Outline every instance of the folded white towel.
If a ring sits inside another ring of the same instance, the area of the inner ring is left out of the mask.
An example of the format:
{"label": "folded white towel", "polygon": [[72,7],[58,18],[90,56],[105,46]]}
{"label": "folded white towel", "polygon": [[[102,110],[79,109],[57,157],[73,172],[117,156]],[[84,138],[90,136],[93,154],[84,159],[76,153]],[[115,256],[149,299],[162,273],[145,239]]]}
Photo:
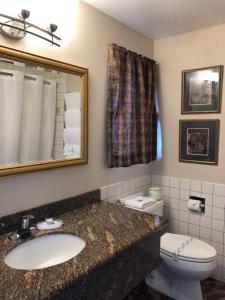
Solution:
{"label": "folded white towel", "polygon": [[80,127],[81,125],[81,113],[80,109],[74,109],[70,110],[66,110],[65,113],[65,122],[66,128],[73,128]]}
{"label": "folded white towel", "polygon": [[156,202],[153,198],[147,197],[140,196],[136,197],[132,199],[125,200],[125,206],[127,206],[139,209],[144,209],[151,206],[152,205],[156,203]]}
{"label": "folded white towel", "polygon": [[67,158],[74,158],[73,152],[64,152],[64,157]]}
{"label": "folded white towel", "polygon": [[73,145],[71,144],[65,144],[64,147],[64,153],[72,153],[73,151]]}
{"label": "folded white towel", "polygon": [[65,104],[66,102],[66,108],[67,110],[74,109],[80,109],[80,92],[71,92],[73,93],[68,93],[64,94]]}
{"label": "folded white towel", "polygon": [[65,144],[76,145],[80,145],[81,141],[81,129],[79,128],[65,128],[64,131],[64,142]]}
{"label": "folded white towel", "polygon": [[65,144],[64,147],[64,155],[67,157],[80,157],[80,147],[79,145]]}
{"label": "folded white towel", "polygon": [[72,147],[72,151],[74,155],[74,156],[78,157],[76,156],[80,156],[80,145],[73,145]]}

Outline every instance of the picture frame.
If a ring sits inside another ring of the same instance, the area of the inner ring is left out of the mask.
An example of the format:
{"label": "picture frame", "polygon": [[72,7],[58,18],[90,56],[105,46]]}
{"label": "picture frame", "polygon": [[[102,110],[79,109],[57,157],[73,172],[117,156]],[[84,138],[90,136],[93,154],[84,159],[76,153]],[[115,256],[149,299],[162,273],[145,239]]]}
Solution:
{"label": "picture frame", "polygon": [[223,66],[221,65],[215,66],[202,68],[182,71],[182,97],[181,114],[188,114],[217,113],[221,113],[222,90],[223,80]]}
{"label": "picture frame", "polygon": [[192,120],[179,120],[179,161],[181,162],[196,163],[203,164],[218,165],[219,137],[220,121],[219,119],[201,120],[194,119]]}

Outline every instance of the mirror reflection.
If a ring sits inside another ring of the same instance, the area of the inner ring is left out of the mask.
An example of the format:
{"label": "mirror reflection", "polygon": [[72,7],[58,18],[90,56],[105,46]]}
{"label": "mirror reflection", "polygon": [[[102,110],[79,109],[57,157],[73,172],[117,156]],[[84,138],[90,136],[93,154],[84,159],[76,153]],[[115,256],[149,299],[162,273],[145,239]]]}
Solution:
{"label": "mirror reflection", "polygon": [[14,61],[10,59],[0,58],[0,145],[0,167],[20,165],[21,164],[30,164],[45,161],[60,160],[72,158],[77,158],[81,156],[81,80],[80,76],[55,70],[45,67]]}

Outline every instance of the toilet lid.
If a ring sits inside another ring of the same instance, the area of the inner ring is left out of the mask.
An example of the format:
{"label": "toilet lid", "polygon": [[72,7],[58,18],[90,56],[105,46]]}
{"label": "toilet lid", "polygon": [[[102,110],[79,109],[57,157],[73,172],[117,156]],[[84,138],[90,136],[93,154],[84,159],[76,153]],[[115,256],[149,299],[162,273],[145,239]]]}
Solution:
{"label": "toilet lid", "polygon": [[160,247],[162,251],[172,255],[178,255],[181,259],[184,258],[189,258],[190,260],[197,261],[207,261],[215,257],[216,256],[216,252],[215,248],[208,244],[198,239],[183,235],[173,234],[169,233],[165,233],[161,238],[161,243]]}

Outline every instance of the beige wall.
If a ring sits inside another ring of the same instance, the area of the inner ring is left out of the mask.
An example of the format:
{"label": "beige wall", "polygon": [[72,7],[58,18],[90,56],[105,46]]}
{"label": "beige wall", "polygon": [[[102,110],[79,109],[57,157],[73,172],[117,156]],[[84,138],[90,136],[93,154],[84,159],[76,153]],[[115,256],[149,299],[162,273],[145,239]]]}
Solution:
{"label": "beige wall", "polygon": [[[160,163],[154,164],[154,171],[173,176],[188,177],[207,180],[214,182],[218,182],[225,183],[225,89],[223,84],[222,114],[187,115],[181,116],[181,70],[217,65],[225,65],[225,25],[220,25],[168,38],[160,39],[155,41],[155,58],[159,65],[160,70],[159,75],[159,89],[161,116],[163,131],[163,143],[164,147],[163,154],[163,159]],[[178,148],[179,126],[179,119],[189,119],[192,118],[206,118],[215,119],[217,118],[221,120],[219,156],[219,166],[211,166],[195,164],[183,163],[178,162]]]}
{"label": "beige wall", "polygon": [[52,47],[45,42],[37,41],[31,37],[27,37],[23,41],[16,42],[0,37],[0,44],[60,60],[85,67],[89,69],[89,161],[88,165],[58,169],[2,178],[0,180],[0,215],[8,214],[13,212],[54,201],[82,193],[99,187],[104,185],[148,173],[151,166],[134,166],[130,168],[108,169],[105,162],[105,120],[106,98],[107,53],[107,44],[113,42],[119,44],[149,57],[153,57],[153,42],[125,26],[85,4],[81,3],[73,10],[66,11],[67,5],[60,17],[65,19],[61,21],[66,37],[62,42],[62,48]]}

